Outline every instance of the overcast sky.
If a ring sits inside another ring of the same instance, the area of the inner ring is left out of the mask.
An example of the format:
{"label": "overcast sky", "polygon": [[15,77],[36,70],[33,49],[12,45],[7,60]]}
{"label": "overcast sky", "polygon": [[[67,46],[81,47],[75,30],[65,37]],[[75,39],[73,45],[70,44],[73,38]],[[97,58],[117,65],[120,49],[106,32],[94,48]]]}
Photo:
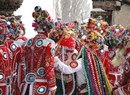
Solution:
{"label": "overcast sky", "polygon": [[36,34],[37,33],[33,30],[32,23],[34,19],[32,17],[32,12],[34,11],[34,7],[38,5],[42,7],[42,9],[46,10],[51,14],[49,15],[53,16],[53,0],[23,0],[22,6],[15,12],[13,13],[16,15],[22,15],[22,19],[21,17],[23,23],[24,23],[26,30],[26,34],[24,35],[28,38],[34,37]]}

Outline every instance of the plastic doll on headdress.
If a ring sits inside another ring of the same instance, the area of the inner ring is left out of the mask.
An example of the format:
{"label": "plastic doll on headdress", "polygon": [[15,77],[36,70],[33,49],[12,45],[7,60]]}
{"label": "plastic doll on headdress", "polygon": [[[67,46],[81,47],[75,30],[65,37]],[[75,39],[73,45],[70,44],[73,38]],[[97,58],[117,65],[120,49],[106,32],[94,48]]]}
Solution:
{"label": "plastic doll on headdress", "polygon": [[56,87],[57,89],[55,76],[54,69],[54,55],[55,51],[54,46],[55,48],[55,43],[53,40],[49,39],[48,35],[53,27],[53,25],[51,21],[50,22],[50,17],[48,12],[46,10],[42,10],[40,6],[37,6],[33,9],[36,11],[32,14],[35,20],[34,21],[33,26],[37,32],[38,34],[33,38],[28,40],[25,45],[24,52],[24,56],[26,67],[26,73],[25,80],[24,78],[25,84],[22,93],[22,95],[42,95],[55,95]]}
{"label": "plastic doll on headdress", "polygon": [[127,47],[125,53],[125,55],[124,55],[126,59],[126,60],[123,65],[123,72],[121,80],[119,82],[118,86],[114,89],[113,94],[114,95],[129,95],[130,93],[130,88],[129,90],[130,84],[130,47]]}
{"label": "plastic doll on headdress", "polygon": [[11,92],[11,85],[12,81],[11,78],[12,80],[11,75],[11,67],[12,63],[11,65],[12,61],[12,53],[6,45],[6,32],[7,28],[6,25],[7,27],[6,19],[0,17],[0,94],[3,95],[12,95]]}

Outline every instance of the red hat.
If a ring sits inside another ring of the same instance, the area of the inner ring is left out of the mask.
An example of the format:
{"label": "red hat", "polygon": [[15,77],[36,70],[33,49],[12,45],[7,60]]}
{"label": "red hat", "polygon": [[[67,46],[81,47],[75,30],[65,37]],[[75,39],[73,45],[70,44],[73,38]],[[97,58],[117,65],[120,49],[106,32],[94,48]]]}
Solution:
{"label": "red hat", "polygon": [[65,38],[64,37],[60,43],[60,45],[73,49],[75,45],[74,46],[75,43],[74,38],[70,36],[70,37]]}

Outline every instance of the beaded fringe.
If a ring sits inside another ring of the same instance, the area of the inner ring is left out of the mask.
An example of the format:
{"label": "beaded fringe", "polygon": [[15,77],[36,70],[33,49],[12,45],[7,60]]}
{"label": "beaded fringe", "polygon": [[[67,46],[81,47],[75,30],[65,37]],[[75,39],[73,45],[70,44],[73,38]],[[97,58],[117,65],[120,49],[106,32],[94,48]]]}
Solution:
{"label": "beaded fringe", "polygon": [[82,53],[82,60],[83,58],[82,63],[83,68],[86,78],[86,80],[88,85],[87,89],[88,87],[88,94],[91,95],[111,95],[112,87],[108,79],[104,69],[102,65],[102,63],[98,57],[90,51],[87,50],[87,47],[84,47]]}

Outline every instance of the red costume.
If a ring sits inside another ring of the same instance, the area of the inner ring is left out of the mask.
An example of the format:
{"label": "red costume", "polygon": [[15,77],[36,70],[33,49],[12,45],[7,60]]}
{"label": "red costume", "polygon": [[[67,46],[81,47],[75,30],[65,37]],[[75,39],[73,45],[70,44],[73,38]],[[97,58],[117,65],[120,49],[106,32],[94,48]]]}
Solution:
{"label": "red costume", "polygon": [[[60,43],[61,47],[61,51],[59,52],[58,56],[63,63],[64,64],[65,64],[73,68],[76,68],[78,64],[76,60],[76,58],[78,54],[78,52],[75,48],[75,43],[74,38],[70,36],[70,35],[67,35],[69,36],[65,38],[64,36]],[[57,93],[55,94],[59,95],[63,94],[68,95],[73,93],[75,88],[75,82],[74,73],[72,74],[62,74],[65,72],[59,72],[59,70],[56,70],[57,85],[58,83],[59,85],[57,87]],[[69,32],[69,31],[65,30],[63,31],[68,32],[68,33],[69,34]]]}
{"label": "red costume", "polygon": [[[102,48],[98,50],[97,51],[97,55],[100,59],[102,63],[108,78],[111,84],[114,86],[117,80],[117,77],[116,79],[117,76],[112,72],[115,72],[112,64],[112,60],[115,55],[115,51],[113,50],[111,50],[107,51],[109,50],[105,50]],[[118,71],[117,69],[116,71]]]}
{"label": "red costume", "polygon": [[0,94],[3,95],[11,95],[11,82],[12,84],[11,77],[11,61],[12,63],[11,55],[11,51],[7,48],[5,44],[1,45],[0,46],[0,61],[1,59],[0,64]]}
{"label": "red costume", "polygon": [[13,58],[12,67],[11,65],[12,70],[11,71],[13,75],[12,80],[13,84],[12,82],[12,89],[11,93],[14,95],[18,95],[20,93],[19,90],[19,86],[21,86],[17,83],[19,83],[18,78],[18,68],[20,64],[21,66],[22,58],[22,49],[23,49],[22,45],[25,40],[25,37],[19,37],[19,31],[20,27],[19,29],[17,25],[18,25],[18,24],[15,19],[16,18],[9,18],[7,22],[8,23],[8,27],[7,25],[9,32],[8,36],[9,38],[7,39],[6,46],[11,50]]}
{"label": "red costume", "polygon": [[[34,11],[33,16],[35,19],[35,26],[34,26],[38,33],[34,38],[28,40],[25,45],[24,52],[24,58],[26,66],[26,70],[25,83],[24,89],[22,93],[22,95],[48,95],[51,93],[52,95],[52,91],[56,90],[56,83],[54,69],[54,55],[55,51],[54,47],[55,45],[54,41],[48,38],[48,33],[51,31],[52,27],[52,23],[49,21],[50,17],[48,18],[49,15],[47,11],[43,10],[43,12],[39,6],[38,6],[36,7],[35,8],[35,13]],[[35,16],[38,12],[39,13],[43,16],[39,16],[42,18],[35,18]]]}
{"label": "red costume", "polygon": [[119,83],[119,87],[115,90],[113,94],[116,95],[129,95],[130,93],[130,47],[128,47],[127,49],[126,47],[126,52],[125,57],[126,55],[126,61],[123,67],[123,71],[124,71],[122,75],[122,78]]}
{"label": "red costume", "polygon": [[8,49],[10,48],[6,47],[5,42],[6,36],[5,31],[6,33],[6,24],[7,26],[6,21],[3,21],[0,17],[0,95],[11,95],[11,82],[12,84],[11,77],[12,77],[11,74],[11,67],[12,63],[11,65],[12,61],[12,52]]}

